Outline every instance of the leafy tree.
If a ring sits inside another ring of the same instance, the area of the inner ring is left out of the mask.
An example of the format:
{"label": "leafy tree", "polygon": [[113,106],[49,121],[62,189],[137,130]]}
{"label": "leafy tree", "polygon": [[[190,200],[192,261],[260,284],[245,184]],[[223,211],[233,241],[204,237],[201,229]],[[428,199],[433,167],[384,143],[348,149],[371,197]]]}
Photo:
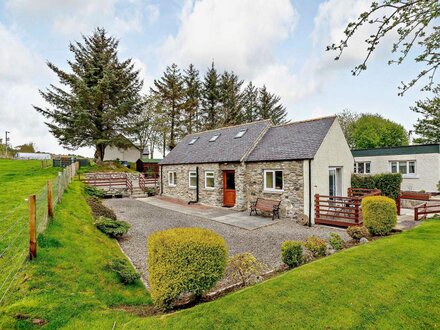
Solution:
{"label": "leafy tree", "polygon": [[385,147],[395,147],[404,145],[408,145],[408,135],[403,126],[384,118],[377,114],[362,114],[355,124],[352,134],[353,148],[356,149],[361,149]]}
{"label": "leafy tree", "polygon": [[274,124],[280,124],[285,122],[285,118],[287,114],[284,106],[280,102],[280,97],[274,94],[270,93],[267,89],[265,85],[259,90],[258,114],[257,118],[258,120],[263,119],[271,119]]}
{"label": "leafy tree", "polygon": [[353,139],[353,133],[355,126],[356,123],[360,116],[359,114],[351,111],[345,108],[342,112],[337,114],[337,117],[340,125],[343,131],[348,144],[352,149],[354,144]]}
{"label": "leafy tree", "polygon": [[193,64],[190,64],[188,69],[185,70],[184,83],[185,94],[184,109],[184,124],[186,128],[186,133],[189,134],[199,131],[201,129],[200,116],[200,102],[201,84],[199,76],[199,71],[195,68]]}
{"label": "leafy tree", "polygon": [[225,71],[222,75],[220,79],[219,87],[220,91],[221,107],[221,120],[220,124],[223,126],[229,126],[239,124],[243,122],[242,110],[243,102],[243,97],[241,91],[241,87],[243,83],[236,74]]}
{"label": "leafy tree", "polygon": [[434,90],[434,98],[428,98],[425,100],[416,102],[416,106],[411,108],[415,112],[422,114],[422,118],[418,119],[417,124],[414,125],[415,129],[415,133],[421,136],[413,141],[419,143],[440,143],[440,88],[438,85]]}
{"label": "leafy tree", "polygon": [[202,106],[202,113],[204,125],[203,129],[209,130],[218,127],[220,121],[219,118],[219,111],[221,98],[220,94],[219,83],[219,75],[216,70],[213,61],[210,69],[206,72],[202,86],[201,102]]}
{"label": "leafy tree", "polygon": [[46,123],[52,133],[64,147],[74,150],[80,147],[95,146],[95,158],[101,162],[104,158],[105,148],[109,145],[118,145],[122,143],[121,134],[125,132],[131,120],[139,111],[140,93],[143,83],[139,78],[139,72],[134,69],[134,65],[131,59],[120,61],[117,54],[118,42],[114,37],[109,37],[104,29],[98,27],[91,36],[83,36],[83,43],[77,42],[71,43],[69,47],[74,56],[74,61],[67,61],[72,72],[65,72],[49,61],[48,67],[57,74],[60,84],[68,88],[59,87],[52,85],[44,92],[40,91],[41,96],[54,108],[33,107],[51,121]]}
{"label": "leafy tree", "polygon": [[150,90],[154,95],[158,96],[163,104],[163,107],[166,119],[169,126],[169,140],[168,147],[171,151],[175,147],[179,139],[180,133],[178,129],[181,123],[182,111],[184,105],[185,95],[184,82],[180,70],[176,64],[167,67],[162,77],[158,80],[153,81],[155,87]]}
{"label": "leafy tree", "polygon": [[29,143],[18,146],[15,148],[17,152],[34,153],[36,152],[35,145],[33,142],[29,142]]}
{"label": "leafy tree", "polygon": [[252,122],[258,119],[258,101],[259,97],[258,88],[257,88],[253,85],[252,81],[250,81],[243,92],[243,118],[244,122]]}
{"label": "leafy tree", "polygon": [[390,60],[389,64],[394,63],[401,64],[413,49],[417,54],[414,61],[425,64],[425,68],[421,70],[415,78],[399,87],[401,95],[414,85],[417,81],[426,76],[428,80],[421,90],[429,90],[433,87],[435,74],[440,62],[440,54],[438,50],[440,45],[440,27],[435,25],[437,19],[440,15],[440,2],[436,0],[383,0],[379,2],[373,1],[368,11],[361,13],[357,20],[349,23],[344,32],[346,37],[338,43],[327,46],[327,50],[334,50],[339,53],[334,60],[339,60],[345,48],[349,46],[350,39],[354,36],[361,26],[368,24],[375,26],[376,31],[365,40],[368,46],[366,55],[362,63],[355,67],[352,72],[355,76],[367,69],[367,62],[378,45],[387,35],[398,38],[393,44],[392,53],[399,53],[396,59]]}

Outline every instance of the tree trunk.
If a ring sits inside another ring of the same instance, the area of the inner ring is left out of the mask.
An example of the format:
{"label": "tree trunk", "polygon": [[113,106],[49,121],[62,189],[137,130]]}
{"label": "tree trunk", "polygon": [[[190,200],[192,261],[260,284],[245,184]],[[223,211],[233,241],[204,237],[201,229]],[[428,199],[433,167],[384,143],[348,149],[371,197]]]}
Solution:
{"label": "tree trunk", "polygon": [[105,149],[107,145],[103,144],[96,144],[95,155],[95,161],[98,162],[102,163],[104,159],[105,151]]}

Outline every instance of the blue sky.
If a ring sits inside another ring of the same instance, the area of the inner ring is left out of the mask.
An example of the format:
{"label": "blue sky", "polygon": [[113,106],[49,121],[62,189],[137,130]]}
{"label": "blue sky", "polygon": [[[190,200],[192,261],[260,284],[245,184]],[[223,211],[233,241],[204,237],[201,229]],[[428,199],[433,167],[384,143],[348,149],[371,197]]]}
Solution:
{"label": "blue sky", "polygon": [[[145,81],[146,91],[154,79],[159,78],[166,66],[174,62],[183,68],[193,62],[203,73],[213,59],[219,69],[234,70],[242,79],[251,80],[258,86],[267,85],[270,90],[280,95],[292,121],[334,114],[346,108],[356,112],[379,113],[411,129],[418,116],[408,108],[417,100],[426,96],[418,85],[402,97],[397,96],[399,82],[410,80],[420,69],[410,56],[405,64],[388,66],[392,41],[387,38],[374,55],[367,71],[356,77],[352,76],[350,70],[364,58],[366,46],[362,41],[372,32],[370,27],[361,30],[339,62],[331,60],[336,55],[324,51],[326,45],[339,40],[346,24],[368,6],[368,0],[291,0],[206,0],[194,1],[92,0],[88,1],[72,0],[5,0],[0,2],[0,120],[0,136],[4,136],[4,130],[10,131],[12,145],[33,141],[41,151],[64,152],[44,126],[44,118],[33,110],[30,104],[45,105],[37,92],[57,80],[44,63],[48,60],[63,68],[67,68],[67,60],[72,58],[68,48],[69,41],[81,40],[81,33],[90,34],[96,26],[101,26],[120,39],[120,57],[134,59]],[[82,149],[81,154],[92,155],[92,150]]]}

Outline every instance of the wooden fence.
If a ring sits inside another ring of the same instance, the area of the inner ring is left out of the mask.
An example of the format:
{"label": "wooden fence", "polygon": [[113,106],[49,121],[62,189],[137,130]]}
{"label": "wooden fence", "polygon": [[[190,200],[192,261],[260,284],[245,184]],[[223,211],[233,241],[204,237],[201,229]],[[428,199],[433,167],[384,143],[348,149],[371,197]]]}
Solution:
{"label": "wooden fence", "polygon": [[74,163],[67,167],[61,172],[59,172],[56,179],[48,181],[42,190],[36,194],[32,194],[28,197],[26,206],[23,202],[19,203],[1,218],[2,224],[0,235],[0,305],[4,302],[10,289],[16,284],[16,279],[19,272],[24,270],[28,265],[28,260],[34,260],[37,256],[37,241],[38,235],[44,232],[50,220],[54,218],[54,206],[61,202],[63,193],[74,177],[79,167],[79,163]]}
{"label": "wooden fence", "polygon": [[85,178],[83,181],[87,184],[105,190],[123,190],[128,192],[133,193],[133,187],[132,178],[126,173],[115,173],[94,173],[86,174]]}
{"label": "wooden fence", "polygon": [[375,189],[371,190],[367,189],[357,190],[352,189],[348,191],[349,197],[341,196],[328,196],[316,194],[315,197],[315,224],[322,224],[345,227],[357,225],[363,224],[362,217],[361,202],[363,197],[370,196],[376,196],[381,195],[380,190]]}
{"label": "wooden fence", "polygon": [[426,202],[416,206],[414,209],[414,220],[417,221],[424,219],[426,219],[428,214],[440,214],[440,204],[429,204]]}
{"label": "wooden fence", "polygon": [[416,200],[429,201],[431,197],[431,194],[429,193],[418,192],[410,191],[401,191],[401,196],[400,194],[401,199],[407,199]]}

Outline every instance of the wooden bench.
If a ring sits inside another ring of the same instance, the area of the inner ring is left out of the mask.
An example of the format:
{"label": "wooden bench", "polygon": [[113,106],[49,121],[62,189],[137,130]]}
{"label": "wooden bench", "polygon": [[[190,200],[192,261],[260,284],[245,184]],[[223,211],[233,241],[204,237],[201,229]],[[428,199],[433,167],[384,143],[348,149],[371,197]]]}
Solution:
{"label": "wooden bench", "polygon": [[257,214],[257,210],[269,212],[272,212],[272,219],[273,221],[276,215],[279,219],[280,218],[279,213],[279,209],[281,201],[272,200],[261,198],[257,198],[256,202],[251,202],[251,209],[250,214],[251,216],[254,212],[256,216]]}

